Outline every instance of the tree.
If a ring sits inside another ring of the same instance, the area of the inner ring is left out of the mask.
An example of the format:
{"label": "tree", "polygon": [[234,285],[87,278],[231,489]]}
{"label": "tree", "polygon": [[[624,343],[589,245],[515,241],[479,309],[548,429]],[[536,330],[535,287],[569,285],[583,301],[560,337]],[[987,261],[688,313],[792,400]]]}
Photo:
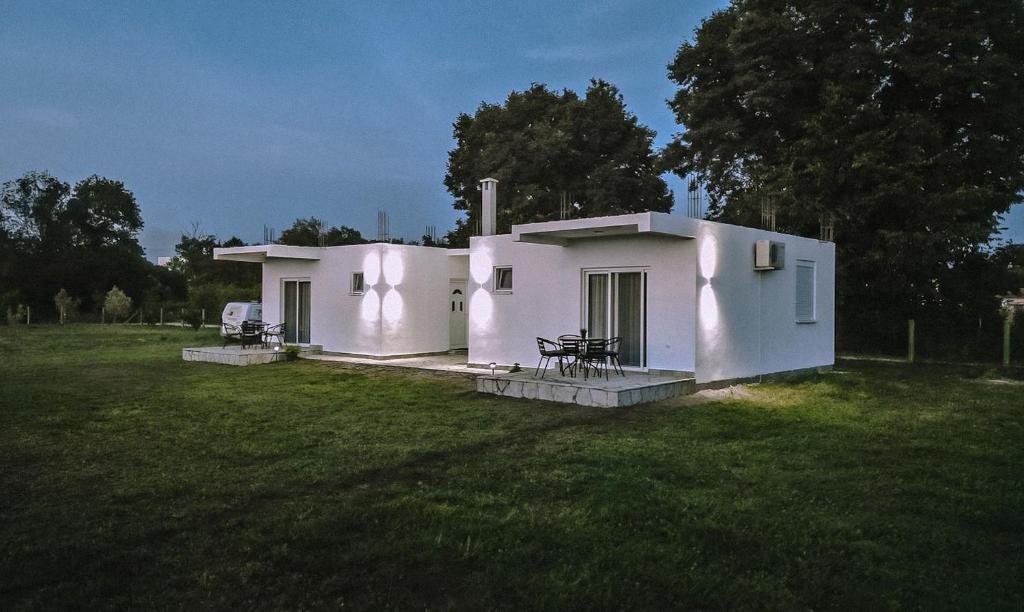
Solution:
{"label": "tree", "polygon": [[368,243],[358,230],[345,226],[326,228],[323,221],[315,217],[296,219],[292,227],[283,231],[277,243],[294,246],[336,246]]}
{"label": "tree", "polygon": [[92,295],[114,284],[124,288],[129,295],[140,296],[152,283],[152,265],[145,260],[136,236],[142,227],[141,213],[134,197],[121,182],[93,176],[78,182],[74,188],[44,172],[28,172],[20,178],[5,182],[0,193],[0,286],[18,288],[27,304],[42,312],[51,312],[55,307],[51,297],[62,287],[72,296],[85,297],[86,305],[98,309],[100,304],[92,300]]}
{"label": "tree", "polygon": [[77,314],[77,310],[82,300],[70,296],[64,288],[61,288],[59,292],[54,297],[54,302],[59,321],[62,325],[66,320],[74,320]]}
{"label": "tree", "polygon": [[206,310],[208,319],[213,320],[227,302],[260,299],[261,267],[252,263],[213,260],[214,248],[245,246],[245,242],[233,236],[220,244],[215,236],[202,234],[198,227],[194,227],[191,235],[183,235],[175,248],[177,255],[172,262],[173,268],[185,277],[188,288],[188,300],[191,308],[197,311]]}
{"label": "tree", "polygon": [[118,317],[125,317],[130,313],[132,305],[132,299],[115,285],[106,295],[104,302],[105,313],[113,318],[113,322],[117,322]]}
{"label": "tree", "polygon": [[67,205],[67,215],[76,232],[75,240],[79,245],[96,250],[106,247],[117,247],[130,250],[141,256],[142,250],[137,241],[137,235],[144,225],[139,207],[132,192],[125,188],[124,183],[93,175],[77,183]]}
{"label": "tree", "polygon": [[58,233],[58,228],[66,214],[67,200],[70,188],[68,184],[60,181],[44,171],[31,171],[17,179],[5,182],[0,193],[0,234],[9,240],[20,242],[25,247],[38,245],[47,241],[55,242],[59,241],[62,233]]}
{"label": "tree", "polygon": [[652,148],[655,133],[630,114],[617,87],[604,81],[593,79],[583,99],[569,89],[557,93],[538,83],[521,92],[513,91],[503,104],[481,104],[474,115],[460,114],[453,125],[456,146],[450,153],[444,184],[455,199],[454,207],[468,214],[446,238],[454,246],[465,246],[479,218],[478,180],[488,177],[498,178],[498,225],[504,229],[512,224],[559,219],[566,208],[574,218],[644,211],[670,211],[673,199],[660,175],[657,160]]}
{"label": "tree", "polygon": [[842,316],[850,318],[883,305],[889,317],[912,316],[941,306],[949,271],[977,259],[978,246],[988,241],[1000,219],[1024,188],[1024,5],[1015,0],[890,3],[823,0],[737,0],[701,23],[694,41],[682,44],[668,72],[679,88],[670,105],[685,130],[665,151],[665,160],[680,175],[694,174],[707,183],[714,218],[755,226],[762,202],[775,202],[780,227],[788,231],[816,236],[821,216],[836,220],[838,300]]}

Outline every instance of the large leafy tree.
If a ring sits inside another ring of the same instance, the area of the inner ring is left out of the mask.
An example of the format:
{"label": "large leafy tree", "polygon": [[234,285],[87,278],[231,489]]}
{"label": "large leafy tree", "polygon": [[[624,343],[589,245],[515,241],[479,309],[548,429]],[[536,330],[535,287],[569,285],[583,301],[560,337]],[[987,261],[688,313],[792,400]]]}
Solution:
{"label": "large leafy tree", "polygon": [[503,104],[481,104],[474,115],[460,114],[454,125],[455,148],[449,152],[448,171],[443,182],[455,198],[454,207],[468,214],[448,237],[452,245],[465,245],[479,218],[478,180],[488,177],[498,178],[498,226],[504,230],[512,224],[559,219],[564,201],[571,215],[582,217],[645,211],[670,211],[673,198],[660,174],[652,145],[655,134],[629,113],[616,86],[594,79],[583,98],[568,89],[557,93],[538,83],[523,92],[513,91]]}
{"label": "large leafy tree", "polygon": [[1018,0],[962,0],[955,2],[883,2],[875,0],[737,0],[701,23],[693,42],[683,43],[668,71],[679,88],[670,105],[685,130],[666,150],[666,159],[680,175],[695,174],[707,183],[713,217],[754,226],[758,222],[762,203],[774,201],[781,229],[816,236],[821,217],[835,219],[840,307],[848,317],[868,309],[909,316],[940,306],[950,271],[978,258],[979,245],[986,243],[1024,186],[1024,5]]}
{"label": "large leafy tree", "polygon": [[143,225],[140,210],[134,196],[121,182],[93,176],[78,182],[73,188],[45,172],[29,172],[19,178],[5,182],[0,190],[0,287],[4,288],[5,302],[24,302],[42,312],[53,312],[52,295],[65,288],[70,297],[81,299],[84,307],[97,308],[104,295],[115,283],[136,298],[161,283],[160,276],[144,258],[137,237]]}

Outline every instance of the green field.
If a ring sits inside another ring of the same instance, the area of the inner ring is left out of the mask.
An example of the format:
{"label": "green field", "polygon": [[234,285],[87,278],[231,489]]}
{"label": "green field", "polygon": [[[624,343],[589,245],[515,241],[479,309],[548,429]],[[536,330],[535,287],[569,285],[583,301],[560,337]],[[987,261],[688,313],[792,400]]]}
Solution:
{"label": "green field", "polygon": [[686,399],[614,411],[481,396],[466,377],[306,361],[240,368],[180,361],[180,347],[215,342],[213,334],[182,329],[86,325],[0,330],[0,610],[197,608],[512,609],[1020,609],[1024,593],[1024,384],[1006,374],[930,366],[841,364],[834,373],[751,387],[748,397],[701,403]]}

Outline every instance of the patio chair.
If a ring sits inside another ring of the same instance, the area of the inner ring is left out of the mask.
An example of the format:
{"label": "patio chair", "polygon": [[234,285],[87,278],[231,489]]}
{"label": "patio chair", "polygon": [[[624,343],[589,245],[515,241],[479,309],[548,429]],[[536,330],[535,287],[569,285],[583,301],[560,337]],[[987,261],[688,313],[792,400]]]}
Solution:
{"label": "patio chair", "polygon": [[260,325],[253,322],[243,321],[241,325],[241,348],[243,349],[258,344],[262,344],[262,328]]}
{"label": "patio chair", "polygon": [[[570,354],[558,343],[544,338],[536,337],[539,352],[541,357],[535,372],[534,377],[539,373],[541,378],[543,378],[551,359],[556,357],[561,376],[564,375],[565,367],[563,360],[567,358]],[[543,370],[541,367],[543,363]]]}
{"label": "patio chair", "polygon": [[577,367],[579,363],[579,358],[584,340],[582,336],[572,334],[558,335],[558,343],[562,350],[566,352],[568,364],[565,369],[569,370],[570,376],[575,377]]}
{"label": "patio chair", "polygon": [[232,340],[237,340],[241,341],[242,337],[242,328],[236,325],[226,323],[222,323],[223,331],[223,341],[222,348],[226,347],[227,343]]}
{"label": "patio chair", "polygon": [[608,364],[612,365],[614,371],[623,376],[625,376],[624,372],[619,361],[619,353],[623,339],[620,335],[619,337],[614,337],[605,341],[605,345],[603,350],[604,356],[607,360],[606,369]]}
{"label": "patio chair", "polygon": [[285,333],[285,323],[280,323],[280,324],[269,326],[263,332],[263,343],[264,347],[269,347],[271,343],[276,343],[281,348],[285,347],[283,340]]}
{"label": "patio chair", "polygon": [[578,363],[582,364],[585,381],[588,377],[592,367],[597,373],[599,378],[603,369],[606,380],[608,380],[606,346],[608,341],[604,339],[588,338],[580,342],[580,350],[578,358]]}

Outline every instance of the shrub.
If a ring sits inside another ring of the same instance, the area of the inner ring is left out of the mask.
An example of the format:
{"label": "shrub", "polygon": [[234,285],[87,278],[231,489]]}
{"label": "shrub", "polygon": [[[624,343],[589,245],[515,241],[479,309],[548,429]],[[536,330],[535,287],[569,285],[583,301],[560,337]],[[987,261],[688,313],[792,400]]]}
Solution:
{"label": "shrub", "polygon": [[70,296],[63,287],[54,297],[54,302],[58,319],[62,323],[77,319],[78,309],[81,303],[81,299]]}
{"label": "shrub", "polygon": [[127,317],[130,312],[133,300],[115,285],[106,295],[104,302],[104,306],[105,312],[113,318],[113,322],[117,322],[118,317]]}
{"label": "shrub", "polygon": [[200,309],[192,308],[184,310],[183,317],[183,321],[195,330],[199,330],[203,323],[202,313]]}
{"label": "shrub", "polygon": [[27,317],[27,310],[26,306],[22,304],[18,304],[16,307],[12,306],[8,306],[6,314],[6,317],[8,325],[16,325],[25,322]]}

